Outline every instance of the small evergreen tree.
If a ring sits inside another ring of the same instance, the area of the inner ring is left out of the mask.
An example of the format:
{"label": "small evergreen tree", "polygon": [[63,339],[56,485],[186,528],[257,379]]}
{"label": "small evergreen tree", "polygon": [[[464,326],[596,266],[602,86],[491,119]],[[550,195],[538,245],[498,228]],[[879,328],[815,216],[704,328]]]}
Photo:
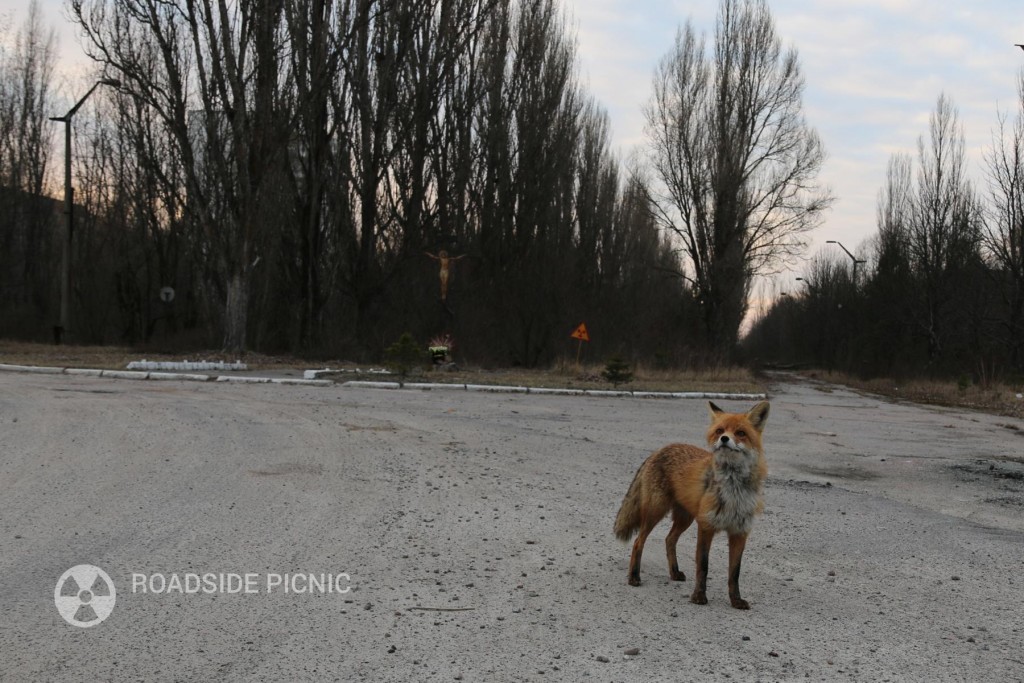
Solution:
{"label": "small evergreen tree", "polygon": [[607,360],[605,368],[602,372],[604,379],[613,384],[616,388],[620,385],[632,381],[633,375],[629,365],[624,361],[620,355],[615,355]]}
{"label": "small evergreen tree", "polygon": [[400,384],[404,382],[410,372],[418,366],[423,365],[426,360],[426,354],[417,344],[410,333],[406,332],[401,335],[399,339],[385,350],[385,362],[388,367],[399,375]]}

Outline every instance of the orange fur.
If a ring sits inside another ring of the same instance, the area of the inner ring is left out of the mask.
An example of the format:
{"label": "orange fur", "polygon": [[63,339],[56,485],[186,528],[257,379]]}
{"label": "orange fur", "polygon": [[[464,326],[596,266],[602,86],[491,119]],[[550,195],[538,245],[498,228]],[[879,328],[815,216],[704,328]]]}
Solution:
{"label": "orange fur", "polygon": [[769,408],[765,400],[746,413],[726,413],[710,402],[712,421],[706,436],[710,451],[687,444],[672,444],[655,451],[639,468],[625,497],[616,519],[614,530],[620,540],[627,541],[638,531],[631,555],[628,579],[629,585],[640,586],[639,569],[644,545],[650,532],[668,513],[672,513],[673,525],[665,541],[670,577],[674,580],[685,580],[685,575],[678,568],[676,545],[679,537],[695,520],[699,526],[696,559],[696,584],[690,601],[706,604],[707,561],[712,539],[719,530],[729,534],[729,594],[732,607],[747,609],[750,605],[740,597],[738,579],[743,550],[755,515],[763,510],[761,491],[767,469],[763,454],[762,435]]}

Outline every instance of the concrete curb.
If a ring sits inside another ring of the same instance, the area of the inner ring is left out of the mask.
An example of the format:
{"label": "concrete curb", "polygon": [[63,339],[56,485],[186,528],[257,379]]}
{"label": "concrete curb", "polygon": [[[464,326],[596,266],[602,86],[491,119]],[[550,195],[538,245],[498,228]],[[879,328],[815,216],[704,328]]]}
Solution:
{"label": "concrete curb", "polygon": [[392,376],[391,372],[385,369],[379,368],[369,368],[365,369],[355,368],[348,368],[338,369],[324,368],[322,369],[308,369],[303,372],[304,379],[319,379],[326,375],[364,374],[386,376]]}
{"label": "concrete curb", "polygon": [[63,368],[36,366],[24,366],[5,364],[0,364],[0,370],[40,374],[60,374],[64,372]]}
{"label": "concrete curb", "polygon": [[402,386],[397,382],[360,381],[349,381],[341,384],[342,387],[357,388],[384,389],[398,389]]}
{"label": "concrete curb", "polygon": [[363,389],[399,389],[429,391],[437,390],[544,395],[658,399],[707,399],[730,400],[767,400],[767,394],[735,394],[719,392],[662,392],[615,390],[593,390],[525,387],[520,386],[484,385],[447,383],[430,383],[410,382],[403,385],[395,382],[363,381],[353,380],[339,384],[342,388]]}
{"label": "concrete curb", "polygon": [[131,371],[127,370],[123,371],[117,370],[103,370],[100,376],[107,378],[144,380],[149,378],[150,373],[143,371]]}
{"label": "concrete curb", "polygon": [[529,393],[529,389],[524,386],[481,385],[468,384],[464,385],[467,391],[472,391],[496,393]]}
{"label": "concrete curb", "polygon": [[246,383],[250,384],[255,383],[270,383],[272,378],[266,377],[244,376],[234,376],[222,375],[215,378],[215,382],[242,383]]}
{"label": "concrete curb", "polygon": [[766,400],[766,394],[751,394],[715,392],[666,392],[553,388],[538,388],[518,386],[413,382],[402,385],[398,382],[380,381],[349,381],[339,384],[332,381],[317,378],[326,371],[304,371],[304,379],[227,375],[213,376],[201,374],[70,368],[0,364],[0,371],[42,374],[61,374],[118,379],[145,380],[166,380],[255,384],[328,387],[336,386],[359,389],[404,389],[427,391],[470,391],[491,393],[655,399],[761,400]]}
{"label": "concrete curb", "polygon": [[275,384],[324,387],[337,386],[334,382],[327,380],[241,376],[213,376],[204,374],[127,370],[111,370],[87,368],[70,368],[0,364],[0,372],[14,372],[44,374],[65,374],[70,376],[99,377],[114,379],[209,382],[213,381],[243,383],[271,383]]}
{"label": "concrete curb", "polygon": [[102,376],[103,371],[99,369],[79,368],[68,368],[63,370],[65,374],[76,376],[87,376],[98,377]]}
{"label": "concrete curb", "polygon": [[462,391],[466,390],[466,384],[448,383],[406,383],[404,386],[409,389],[432,390],[455,390]]}
{"label": "concrete curb", "polygon": [[528,393],[532,394],[543,395],[574,396],[581,396],[586,395],[586,390],[578,389],[556,388],[535,388],[531,387]]}
{"label": "concrete curb", "polygon": [[149,372],[149,379],[158,380],[198,381],[203,382],[211,381],[211,376],[202,374],[177,373],[161,372]]}
{"label": "concrete curb", "polygon": [[232,362],[216,361],[154,361],[143,360],[139,361],[130,361],[126,370],[172,372],[220,371],[248,371],[248,365],[239,361]]}
{"label": "concrete curb", "polygon": [[330,387],[335,386],[334,382],[329,380],[313,379],[283,378],[271,378],[270,382],[274,384],[288,385],[307,386]]}

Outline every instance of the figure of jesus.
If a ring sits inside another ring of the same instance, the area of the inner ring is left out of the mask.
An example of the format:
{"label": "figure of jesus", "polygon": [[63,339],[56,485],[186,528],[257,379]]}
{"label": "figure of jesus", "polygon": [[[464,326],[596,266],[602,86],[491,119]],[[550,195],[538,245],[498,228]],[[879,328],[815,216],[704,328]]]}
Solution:
{"label": "figure of jesus", "polygon": [[450,261],[451,262],[464,258],[465,255],[450,257],[445,250],[440,250],[437,255],[426,252],[427,256],[439,262],[440,266],[439,274],[441,289],[441,300],[446,302],[448,285],[451,275]]}

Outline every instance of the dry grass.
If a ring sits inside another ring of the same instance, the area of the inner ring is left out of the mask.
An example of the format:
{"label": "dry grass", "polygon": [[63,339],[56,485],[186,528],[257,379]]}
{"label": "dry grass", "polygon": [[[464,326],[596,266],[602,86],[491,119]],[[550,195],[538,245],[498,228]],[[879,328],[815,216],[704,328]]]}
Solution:
{"label": "dry grass", "polygon": [[[585,389],[614,389],[613,385],[600,376],[604,366],[585,366],[578,368],[571,362],[558,364],[546,370],[521,368],[489,370],[467,368],[452,372],[445,370],[429,371],[417,378],[434,382],[455,383],[490,384],[552,388]],[[698,370],[656,369],[640,366],[633,368],[634,377],[631,382],[619,385],[618,389],[642,391],[692,391],[754,393],[764,393],[765,387],[748,369],[737,367],[723,367]]]}
{"label": "dry grass", "polygon": [[[270,356],[248,353],[240,357],[213,351],[171,354],[121,347],[93,346],[61,346],[0,340],[0,363],[64,367],[77,367],[107,369],[124,369],[129,362],[139,360],[162,361],[202,360],[231,362],[241,360],[254,370],[306,368],[356,369],[354,364],[341,361],[311,361],[285,356]],[[589,389],[612,389],[612,385],[601,377],[602,366],[594,365],[577,368],[572,361],[558,363],[548,369],[495,369],[461,368],[456,371],[426,370],[408,379],[433,382],[514,385],[556,388]],[[634,378],[630,383],[621,385],[620,389],[651,391],[694,391],[764,393],[765,387],[748,369],[737,367],[717,367],[699,370],[658,369],[641,366],[634,369]],[[360,376],[346,373],[345,378],[381,379],[379,375]]]}
{"label": "dry grass", "polygon": [[922,403],[977,410],[988,413],[1024,419],[1024,399],[1016,397],[1024,392],[1024,386],[1015,386],[999,383],[993,383],[986,387],[978,385],[965,385],[956,381],[918,380],[897,381],[892,379],[878,379],[864,380],[842,373],[827,371],[811,371],[806,374],[811,377],[886,396]]}

